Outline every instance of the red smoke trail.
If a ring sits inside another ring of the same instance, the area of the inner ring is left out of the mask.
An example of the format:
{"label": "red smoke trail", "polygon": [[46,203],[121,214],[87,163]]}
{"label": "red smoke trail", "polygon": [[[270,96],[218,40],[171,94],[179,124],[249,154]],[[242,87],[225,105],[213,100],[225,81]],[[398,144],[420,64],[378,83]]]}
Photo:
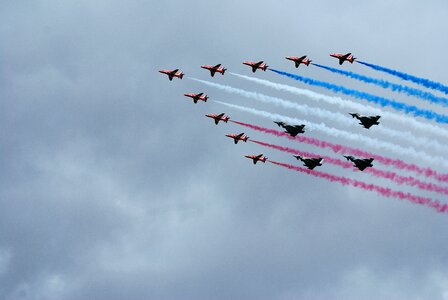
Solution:
{"label": "red smoke trail", "polygon": [[448,182],[448,174],[440,174],[436,171],[429,168],[423,168],[413,164],[410,164],[398,159],[393,159],[371,153],[357,149],[316,139],[308,137],[300,136],[292,137],[287,133],[258,126],[236,121],[231,120],[231,122],[262,132],[268,133],[273,135],[286,137],[292,140],[295,140],[322,148],[330,148],[334,153],[350,154],[363,157],[371,157],[383,164],[414,172],[421,175],[425,175],[427,177],[432,177],[441,182]]}
{"label": "red smoke trail", "polygon": [[448,204],[442,204],[438,201],[404,192],[391,190],[391,189],[359,181],[344,177],[332,175],[328,173],[312,170],[283,163],[273,161],[269,161],[270,163],[284,167],[293,170],[311,175],[317,177],[326,179],[332,182],[338,182],[344,185],[349,185],[360,188],[364,190],[370,191],[374,191],[383,196],[388,197],[392,197],[410,201],[417,204],[428,206],[437,210],[438,212],[445,213],[448,211]]}
{"label": "red smoke trail", "polygon": [[[375,168],[368,168],[363,172],[369,173],[377,177],[385,178],[393,181],[399,184],[405,184],[416,187],[420,189],[426,190],[443,194],[448,195],[448,187],[441,186],[430,183],[423,182],[411,176],[401,176],[394,172],[389,171],[379,170]],[[343,167],[344,168],[354,169],[353,164],[339,159],[332,158],[327,156],[317,155],[312,153],[301,151],[287,147],[280,146],[258,141],[254,140],[249,140],[249,141],[263,146],[290,153],[303,156],[312,157],[319,157],[323,158],[325,162]]]}

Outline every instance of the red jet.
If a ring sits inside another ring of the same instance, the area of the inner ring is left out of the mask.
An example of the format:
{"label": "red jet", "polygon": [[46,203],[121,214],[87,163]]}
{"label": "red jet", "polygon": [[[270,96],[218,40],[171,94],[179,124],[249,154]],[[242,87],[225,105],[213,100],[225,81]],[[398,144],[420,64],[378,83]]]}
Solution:
{"label": "red jet", "polygon": [[220,65],[222,64],[218,64],[214,66],[208,65],[201,66],[201,68],[206,69],[210,71],[212,77],[214,77],[215,73],[217,72],[222,74],[223,76],[227,69],[226,69]]}
{"label": "red jet", "polygon": [[295,67],[298,68],[300,64],[305,64],[303,65],[309,66],[309,65],[312,61],[308,59],[306,55],[300,57],[294,56],[290,56],[285,58],[287,59],[295,62]]}
{"label": "red jet", "polygon": [[262,155],[264,154],[260,154],[258,155],[245,155],[246,158],[252,159],[254,164],[256,164],[258,161],[262,161],[264,164],[268,158],[264,156]]}
{"label": "red jet", "polygon": [[330,54],[330,56],[334,57],[339,59],[339,64],[342,65],[344,61],[350,61],[348,62],[352,63],[354,62],[356,58],[350,53],[344,54],[339,54],[333,53],[335,54]]}
{"label": "red jet", "polygon": [[208,114],[205,116],[213,119],[214,119],[216,125],[218,125],[219,121],[223,121],[223,122],[227,123],[230,118],[228,116],[224,116],[225,114],[226,113],[222,113],[218,115],[214,114]]}
{"label": "red jet", "polygon": [[232,138],[234,139],[234,143],[237,144],[239,140],[246,142],[250,138],[243,133],[239,133],[241,134],[226,134],[227,137]]}
{"label": "red jet", "polygon": [[251,62],[247,61],[249,62],[243,62],[244,65],[248,65],[248,66],[252,67],[252,71],[255,73],[257,69],[262,69],[260,70],[267,71],[265,70],[269,67],[262,61],[256,62]]}
{"label": "red jet", "polygon": [[206,102],[208,98],[208,96],[207,95],[203,95],[204,93],[203,94],[202,92],[197,94],[193,93],[184,94],[184,96],[192,98],[195,104],[200,100]]}
{"label": "red jet", "polygon": [[175,77],[179,77],[177,78],[182,79],[184,75],[184,73],[178,69],[174,69],[176,70],[161,70],[158,72],[168,75],[170,82]]}

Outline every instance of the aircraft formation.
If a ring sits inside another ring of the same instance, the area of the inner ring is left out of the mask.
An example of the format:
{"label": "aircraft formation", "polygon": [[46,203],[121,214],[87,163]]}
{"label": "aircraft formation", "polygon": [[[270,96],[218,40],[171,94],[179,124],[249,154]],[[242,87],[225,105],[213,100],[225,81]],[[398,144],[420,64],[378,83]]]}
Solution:
{"label": "aircraft formation", "polygon": [[[396,173],[392,176],[382,170],[376,170],[373,164],[374,159],[379,159],[380,164],[391,164],[389,160],[377,155],[368,156],[369,152],[342,146],[342,149],[347,149],[347,153],[340,153],[347,161],[332,158],[328,159],[315,154],[307,155],[292,155],[301,164],[298,166],[276,162],[268,159],[264,154],[252,154],[244,155],[255,165],[259,162],[268,162],[301,172],[307,169],[308,174],[334,181],[338,181],[344,184],[350,183],[354,186],[369,190],[373,190],[386,197],[395,197],[421,204],[422,199],[428,199],[426,203],[441,212],[448,212],[448,205],[441,204],[435,200],[412,194],[399,192],[393,192],[374,185],[367,185],[354,180],[314,170],[320,167],[326,162],[342,166],[347,169],[350,165],[354,170],[367,171],[375,176],[388,178],[397,182],[401,178]],[[275,120],[274,123],[285,131],[278,131],[273,129],[260,127],[231,120],[231,122],[260,131],[280,136],[284,136],[301,141],[306,139],[308,124],[287,122],[283,120]],[[379,120],[381,116],[376,111],[371,115],[364,115],[359,112],[347,112],[352,118],[357,120],[362,127],[368,130],[380,124]],[[295,153],[296,150],[249,139],[245,132],[224,135],[234,140],[234,145],[241,141],[247,142],[248,140],[266,147],[270,147],[284,152]],[[263,61],[245,61],[241,63],[248,66],[253,73],[259,70],[264,71],[269,70],[297,80],[302,80],[300,76],[272,69]],[[333,72],[338,73],[349,72],[315,64],[305,55],[300,56],[288,56],[284,58],[293,62],[296,69],[302,64],[308,67],[310,64],[329,69]],[[199,67],[210,72],[210,76],[214,77],[217,73],[224,75],[227,69],[219,63],[214,65],[203,65]],[[339,53],[333,53],[329,55],[337,60],[340,66],[345,62],[354,63],[357,59],[350,53],[343,54]],[[208,114],[205,116],[212,119],[216,125],[229,122],[230,117],[224,113]],[[443,192],[448,196],[448,188],[436,186],[425,186],[418,178],[411,185],[421,187],[431,191]],[[185,93],[184,96],[191,98],[196,105],[200,101],[206,103],[209,98],[203,91],[199,93]],[[167,75],[170,82],[175,78],[182,79],[185,74],[177,68],[173,70],[160,70],[159,72]],[[448,182],[448,175],[442,174],[432,170],[437,175],[431,176],[438,179],[443,178],[439,181]],[[330,143],[323,141],[313,142],[321,147],[329,147]],[[232,106],[241,109],[245,109],[234,105]],[[311,138],[310,143],[316,140]],[[363,65],[368,63],[359,62]],[[355,155],[356,153],[365,155]],[[249,80],[258,80],[249,78]],[[245,76],[236,74],[238,76]]]}

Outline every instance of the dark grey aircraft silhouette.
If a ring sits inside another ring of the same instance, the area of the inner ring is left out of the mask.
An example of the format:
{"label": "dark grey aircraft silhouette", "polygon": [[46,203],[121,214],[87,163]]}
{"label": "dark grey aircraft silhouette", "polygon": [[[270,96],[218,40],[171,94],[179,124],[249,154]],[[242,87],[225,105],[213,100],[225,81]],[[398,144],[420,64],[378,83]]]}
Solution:
{"label": "dark grey aircraft silhouette", "polygon": [[359,124],[364,126],[364,128],[368,129],[372,126],[375,125],[379,125],[378,119],[379,120],[381,116],[362,116],[357,113],[349,113],[353,118],[357,118],[360,122]]}
{"label": "dark grey aircraft silhouette", "polygon": [[287,131],[284,131],[290,134],[290,135],[294,137],[298,134],[300,133],[304,133],[305,131],[304,129],[305,125],[290,125],[286,123],[282,122],[276,122],[274,121],[278,126],[283,128]]}
{"label": "dark grey aircraft silhouette", "polygon": [[313,170],[314,168],[318,166],[322,166],[323,158],[309,158],[298,155],[294,155],[294,156],[297,160],[301,160],[308,169]]}
{"label": "dark grey aircraft silhouette", "polygon": [[373,165],[372,163],[374,159],[373,158],[359,159],[355,158],[352,156],[344,156],[348,161],[352,161],[357,168],[362,171],[366,169],[368,167],[373,167]]}

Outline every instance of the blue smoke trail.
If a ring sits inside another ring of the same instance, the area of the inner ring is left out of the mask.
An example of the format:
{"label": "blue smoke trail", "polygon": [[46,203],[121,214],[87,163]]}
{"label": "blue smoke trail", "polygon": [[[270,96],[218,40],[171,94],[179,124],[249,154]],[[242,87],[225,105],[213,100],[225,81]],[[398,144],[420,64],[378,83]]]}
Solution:
{"label": "blue smoke trail", "polygon": [[337,93],[341,93],[352,96],[356,98],[363,99],[373,103],[379,104],[384,107],[389,106],[399,111],[403,111],[408,114],[412,114],[415,116],[420,116],[425,118],[429,120],[434,120],[439,123],[448,123],[448,116],[438,114],[429,110],[421,109],[415,106],[409,105],[403,103],[388,99],[363,92],[357,91],[333,84],[304,77],[298,75],[285,72],[273,69],[268,69],[276,73],[310,85],[322,87],[328,89]]}
{"label": "blue smoke trail", "polygon": [[428,88],[440,91],[446,94],[448,94],[448,86],[446,86],[440,83],[433,81],[427,79],[421,78],[401,72],[376,65],[360,61],[356,61],[359,63],[367,66],[378,71],[384,72],[400,78],[404,80],[410,81]]}
{"label": "blue smoke trail", "polygon": [[368,83],[374,84],[382,87],[386,89],[388,88],[394,91],[404,93],[410,96],[415,96],[433,103],[448,106],[448,99],[443,97],[436,96],[431,93],[427,92],[417,89],[393,83],[385,80],[373,78],[356,73],[326,66],[318,64],[312,63],[312,65],[328,70],[334,73],[340,74],[348,77]]}

